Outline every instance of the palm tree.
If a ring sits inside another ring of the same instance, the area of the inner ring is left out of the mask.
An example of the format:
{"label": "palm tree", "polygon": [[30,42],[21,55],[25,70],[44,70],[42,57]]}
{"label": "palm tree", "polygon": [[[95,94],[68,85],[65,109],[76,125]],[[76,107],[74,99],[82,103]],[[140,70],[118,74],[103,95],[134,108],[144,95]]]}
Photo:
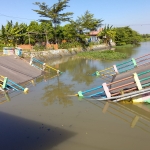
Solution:
{"label": "palm tree", "polygon": [[42,17],[49,18],[47,19],[41,19],[38,21],[43,22],[51,22],[53,24],[54,28],[54,38],[55,42],[57,42],[56,33],[56,29],[57,27],[61,22],[70,21],[71,18],[69,17],[74,14],[72,12],[62,13],[60,12],[63,11],[66,7],[70,7],[66,4],[70,1],[68,0],[59,0],[58,3],[54,4],[52,4],[54,5],[50,7],[43,2],[44,3],[36,2],[34,4],[39,6],[40,10],[32,10],[34,11]]}
{"label": "palm tree", "polygon": [[104,41],[106,44],[106,45],[109,44],[110,40],[115,38],[115,35],[116,33],[113,27],[113,26],[108,25],[104,27],[102,31],[103,32],[100,32],[98,36],[99,36],[103,37]]}

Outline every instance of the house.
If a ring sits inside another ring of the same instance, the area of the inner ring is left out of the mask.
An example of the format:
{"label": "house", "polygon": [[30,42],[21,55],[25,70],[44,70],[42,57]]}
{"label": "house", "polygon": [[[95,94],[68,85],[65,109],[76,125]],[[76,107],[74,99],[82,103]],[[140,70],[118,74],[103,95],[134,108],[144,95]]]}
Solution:
{"label": "house", "polygon": [[97,36],[103,29],[104,28],[100,28],[100,29],[96,31],[92,31],[88,34],[90,35],[89,41],[91,42],[95,42],[99,41],[99,38]]}

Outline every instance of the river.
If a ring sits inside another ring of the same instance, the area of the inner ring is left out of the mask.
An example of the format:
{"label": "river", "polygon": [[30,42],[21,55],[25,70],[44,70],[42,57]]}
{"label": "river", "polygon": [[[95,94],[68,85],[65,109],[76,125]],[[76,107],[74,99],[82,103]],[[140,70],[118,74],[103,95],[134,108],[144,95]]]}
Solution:
{"label": "river", "polygon": [[81,90],[83,91],[101,85],[105,81],[99,77],[89,76],[94,72],[111,66],[118,63],[125,61],[131,58],[137,58],[150,52],[150,42],[142,42],[140,46],[136,47],[120,49],[116,51],[123,51],[129,53],[129,58],[117,61],[111,61],[89,60],[78,58],[75,56],[52,60],[45,60],[46,63],[63,72],[63,74],[58,77],[55,72],[48,73],[32,81],[27,82],[26,85],[29,89],[29,93],[25,94],[20,92],[13,92],[0,99],[1,104],[0,107],[0,138],[1,142],[0,147],[1,150],[135,150],[148,149],[150,136],[150,105],[146,104],[117,103],[113,103],[104,101],[98,101],[94,99],[90,99],[80,98],[76,96],[77,92]]}

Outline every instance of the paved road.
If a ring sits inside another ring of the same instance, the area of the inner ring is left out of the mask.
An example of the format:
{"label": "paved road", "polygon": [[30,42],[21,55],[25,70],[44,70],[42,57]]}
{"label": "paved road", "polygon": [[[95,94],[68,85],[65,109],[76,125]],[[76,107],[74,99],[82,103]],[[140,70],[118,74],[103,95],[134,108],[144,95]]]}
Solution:
{"label": "paved road", "polygon": [[11,80],[17,83],[22,83],[32,79],[36,77],[41,75],[41,71],[40,70],[36,68],[31,66],[28,61],[26,61],[23,59],[17,58],[19,57],[15,58],[17,56],[11,55],[9,56],[1,56],[0,59],[0,75],[7,77]]}

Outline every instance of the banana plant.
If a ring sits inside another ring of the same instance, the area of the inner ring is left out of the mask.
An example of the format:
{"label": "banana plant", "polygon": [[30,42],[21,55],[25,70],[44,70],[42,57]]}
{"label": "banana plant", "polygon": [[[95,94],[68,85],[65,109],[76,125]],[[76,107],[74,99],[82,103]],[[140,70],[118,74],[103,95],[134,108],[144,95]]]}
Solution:
{"label": "banana plant", "polygon": [[25,36],[26,32],[27,31],[23,29],[25,29],[25,25],[19,25],[17,21],[15,24],[15,26],[12,21],[8,21],[6,25],[7,26],[3,26],[2,24],[1,35],[0,33],[0,38],[4,43],[6,46],[14,46],[14,48],[17,44],[18,42],[19,44],[20,37],[21,37]]}
{"label": "banana plant", "polygon": [[116,33],[113,27],[113,26],[108,25],[104,27],[102,31],[103,32],[101,32],[97,35],[103,37],[104,41],[104,42],[107,46],[111,39],[114,40]]}

